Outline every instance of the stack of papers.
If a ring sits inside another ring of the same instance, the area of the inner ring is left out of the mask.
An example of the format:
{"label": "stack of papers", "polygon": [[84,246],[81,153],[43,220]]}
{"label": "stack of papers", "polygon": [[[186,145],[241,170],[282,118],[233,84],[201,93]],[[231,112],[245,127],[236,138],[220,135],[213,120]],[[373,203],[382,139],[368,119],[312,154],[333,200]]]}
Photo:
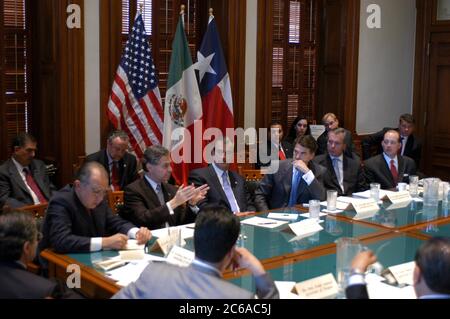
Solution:
{"label": "stack of papers", "polygon": [[122,267],[107,272],[106,275],[113,280],[118,282],[116,284],[123,287],[137,280],[145,268],[147,267],[148,263],[147,261],[142,261],[138,262],[132,262]]}
{"label": "stack of papers", "polygon": [[240,222],[243,224],[267,228],[276,228],[282,225],[284,225],[288,223],[287,221],[281,221],[272,219],[257,217],[251,217]]}

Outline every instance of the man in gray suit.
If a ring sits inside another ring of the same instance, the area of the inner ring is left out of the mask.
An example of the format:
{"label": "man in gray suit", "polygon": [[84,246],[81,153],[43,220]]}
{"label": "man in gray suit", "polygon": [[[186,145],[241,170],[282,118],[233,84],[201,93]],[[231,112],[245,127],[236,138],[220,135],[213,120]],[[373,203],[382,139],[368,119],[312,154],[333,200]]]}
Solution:
{"label": "man in gray suit", "polygon": [[12,208],[17,208],[30,205],[41,204],[48,202],[55,188],[51,183],[46,173],[46,167],[43,161],[35,159],[35,154],[37,150],[37,142],[35,138],[29,134],[25,133],[21,133],[12,140],[12,157],[0,166],[0,209],[6,205]]}
{"label": "man in gray suit", "polygon": [[244,299],[255,298],[254,294],[230,283],[222,278],[222,273],[231,266],[248,269],[254,277],[256,286],[256,296],[261,299],[274,298],[279,298],[278,290],[258,259],[244,248],[236,247],[236,243],[240,230],[240,222],[238,217],[230,213],[228,209],[222,206],[212,205],[207,205],[199,213],[195,223],[194,239],[195,259],[189,267],[181,267],[164,263],[152,262],[144,270],[136,282],[132,283],[118,292],[113,298],[118,299],[148,299],[152,298],[173,299]]}
{"label": "man in gray suit", "polygon": [[394,130],[389,130],[384,134],[384,138],[382,142],[383,153],[373,157],[365,161],[364,170],[365,176],[367,183],[379,183],[382,189],[391,189],[396,187],[399,182],[409,182],[409,175],[416,175],[416,166],[414,160],[406,156],[398,155],[401,148],[400,135],[398,131]]}
{"label": "man in gray suit", "polygon": [[258,211],[294,206],[298,204],[305,203],[312,199],[324,200],[325,196],[325,189],[323,185],[323,180],[327,170],[322,166],[313,162],[317,145],[315,140],[310,134],[296,139],[293,156],[294,160],[281,161],[277,172],[273,174],[269,174],[265,175],[255,193],[255,205]]}
{"label": "man in gray suit", "polygon": [[342,127],[328,131],[327,153],[318,156],[313,160],[317,163],[325,167],[328,171],[327,178],[324,179],[324,185],[326,189],[334,190],[338,190],[338,196],[350,196],[355,192],[363,191],[367,188],[361,164],[359,159],[348,157],[345,153],[346,146],[345,141],[345,131]]}

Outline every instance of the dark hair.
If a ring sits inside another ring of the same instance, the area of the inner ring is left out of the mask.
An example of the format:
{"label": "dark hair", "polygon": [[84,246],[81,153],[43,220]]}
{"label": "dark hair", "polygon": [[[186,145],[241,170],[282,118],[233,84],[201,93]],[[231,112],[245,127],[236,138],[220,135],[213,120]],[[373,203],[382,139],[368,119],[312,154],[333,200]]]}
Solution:
{"label": "dark hair", "polygon": [[169,150],[164,147],[160,145],[153,145],[145,150],[142,161],[143,167],[144,170],[147,171],[147,169],[146,165],[149,164],[154,165],[158,165],[160,161],[160,159],[164,156],[168,156],[169,154]]}
{"label": "dark hair", "polygon": [[305,133],[305,135],[311,135],[311,131],[309,121],[305,116],[297,116],[294,120],[289,131],[289,133],[287,137],[289,140],[294,141],[297,137],[296,127],[297,123],[301,120],[306,120],[308,124],[307,125],[307,129]]}
{"label": "dark hair", "polygon": [[196,219],[194,235],[194,245],[196,257],[207,262],[216,263],[221,261],[232,248],[235,244],[239,235],[240,229],[240,220],[226,207],[215,204],[213,205],[208,205],[201,209]]}
{"label": "dark hair", "polygon": [[269,128],[272,126],[278,125],[283,127],[282,123],[280,121],[276,120],[272,120],[269,125]]}
{"label": "dark hair", "polygon": [[15,261],[21,258],[23,250],[23,246],[26,241],[32,242],[36,240],[37,230],[35,219],[30,213],[18,211],[20,212],[10,212],[0,215],[0,261]]}
{"label": "dark hair", "polygon": [[413,116],[411,114],[405,113],[400,116],[399,121],[403,120],[404,121],[410,124],[415,124],[415,120]]}
{"label": "dark hair", "polygon": [[299,144],[303,147],[307,148],[311,153],[315,154],[316,151],[318,147],[317,143],[313,136],[309,135],[305,135],[297,138],[296,139],[294,143],[294,148],[295,146],[295,145]]}
{"label": "dark hair", "polygon": [[80,182],[84,184],[88,184],[90,182],[90,178],[93,170],[96,169],[100,170],[103,176],[107,179],[108,179],[108,174],[104,166],[97,162],[93,161],[89,162],[86,162],[81,166],[76,175],[76,179],[80,181]]}
{"label": "dark hair", "polygon": [[125,141],[129,141],[129,137],[128,137],[127,133],[121,130],[115,130],[111,132],[110,132],[107,138],[108,143],[109,142],[112,142],[115,138],[119,137],[120,139]]}
{"label": "dark hair", "polygon": [[440,237],[436,237],[429,240],[422,245],[416,253],[415,258],[416,265],[420,269],[422,277],[423,277],[427,285],[432,291],[443,294],[450,294],[450,238]]}
{"label": "dark hair", "polygon": [[15,149],[15,147],[24,147],[26,143],[30,142],[35,143],[36,143],[36,138],[31,135],[25,132],[21,132],[11,140],[11,148],[13,152]]}

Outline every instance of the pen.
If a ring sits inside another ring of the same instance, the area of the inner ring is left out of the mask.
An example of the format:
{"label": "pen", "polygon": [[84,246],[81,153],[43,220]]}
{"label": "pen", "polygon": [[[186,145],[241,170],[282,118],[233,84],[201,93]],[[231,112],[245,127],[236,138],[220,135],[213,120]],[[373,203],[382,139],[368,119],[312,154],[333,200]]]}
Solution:
{"label": "pen", "polygon": [[258,225],[274,224],[278,223],[276,222],[260,222],[262,223],[258,223]]}

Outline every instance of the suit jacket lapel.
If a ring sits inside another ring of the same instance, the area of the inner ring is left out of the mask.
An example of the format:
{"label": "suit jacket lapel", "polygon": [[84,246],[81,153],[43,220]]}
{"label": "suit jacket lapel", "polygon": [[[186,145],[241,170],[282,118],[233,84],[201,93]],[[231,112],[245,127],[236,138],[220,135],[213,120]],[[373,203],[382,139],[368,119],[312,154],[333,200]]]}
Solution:
{"label": "suit jacket lapel", "polygon": [[285,182],[283,183],[285,191],[288,197],[289,195],[290,197],[291,187],[292,189],[293,170],[293,166],[292,164],[290,165],[286,165],[285,171],[281,174],[282,177]]}
{"label": "suit jacket lapel", "polygon": [[[327,153],[326,158],[326,167],[328,171],[331,175],[331,180],[334,186],[338,188],[336,189],[340,189],[341,188],[336,175],[331,159],[329,155]],[[344,158],[345,159],[345,155]],[[344,161],[345,164],[345,160]]]}
{"label": "suit jacket lapel", "polygon": [[27,194],[32,198],[31,194],[30,194],[28,189],[18,171],[12,159],[9,159],[8,162],[9,169],[9,173],[11,177],[11,181],[12,180],[18,185],[19,185],[23,192]]}
{"label": "suit jacket lapel", "polygon": [[405,162],[402,156],[398,156],[398,181],[397,180],[395,184],[397,184],[397,182],[400,182],[404,179],[403,178],[405,170]]}
{"label": "suit jacket lapel", "polygon": [[105,149],[101,154],[99,159],[100,163],[104,166],[108,174],[109,185],[111,184],[110,175],[110,169],[109,162],[107,154],[107,150]]}
{"label": "suit jacket lapel", "polygon": [[50,197],[46,187],[44,183],[43,184],[46,172],[42,172],[38,170],[35,166],[33,162],[32,162],[30,166],[32,173],[34,179],[36,183],[39,187],[41,191],[48,200]]}
{"label": "suit jacket lapel", "polygon": [[[144,193],[145,197],[146,198],[150,200],[152,202],[149,202],[149,207],[152,203],[155,207],[161,206],[159,199],[156,193],[151,185],[147,180],[145,177],[141,180],[141,187]],[[164,195],[164,199],[166,200],[166,198]],[[165,194],[164,192],[163,190],[163,194]]]}
{"label": "suit jacket lapel", "polygon": [[384,175],[387,176],[391,184],[395,183],[394,182],[394,180],[392,174],[390,170],[390,168],[387,163],[382,153],[380,156],[381,163],[380,168],[384,171]]}
{"label": "suit jacket lapel", "polygon": [[[226,195],[215,171],[213,166],[211,164],[208,168],[209,180],[215,185],[210,185],[210,188],[218,190],[222,198],[225,202],[229,204],[228,201],[228,199]],[[231,173],[230,175],[230,183],[231,181]]]}
{"label": "suit jacket lapel", "polygon": [[76,194],[75,190],[72,190],[76,205],[77,212],[79,212],[79,216],[81,217],[89,232],[90,236],[95,237],[97,237],[101,234],[99,234],[96,226],[97,220],[93,220],[95,219],[94,215],[91,216],[91,214],[94,214],[95,209],[91,211],[91,213],[88,212],[88,211],[83,205]]}

